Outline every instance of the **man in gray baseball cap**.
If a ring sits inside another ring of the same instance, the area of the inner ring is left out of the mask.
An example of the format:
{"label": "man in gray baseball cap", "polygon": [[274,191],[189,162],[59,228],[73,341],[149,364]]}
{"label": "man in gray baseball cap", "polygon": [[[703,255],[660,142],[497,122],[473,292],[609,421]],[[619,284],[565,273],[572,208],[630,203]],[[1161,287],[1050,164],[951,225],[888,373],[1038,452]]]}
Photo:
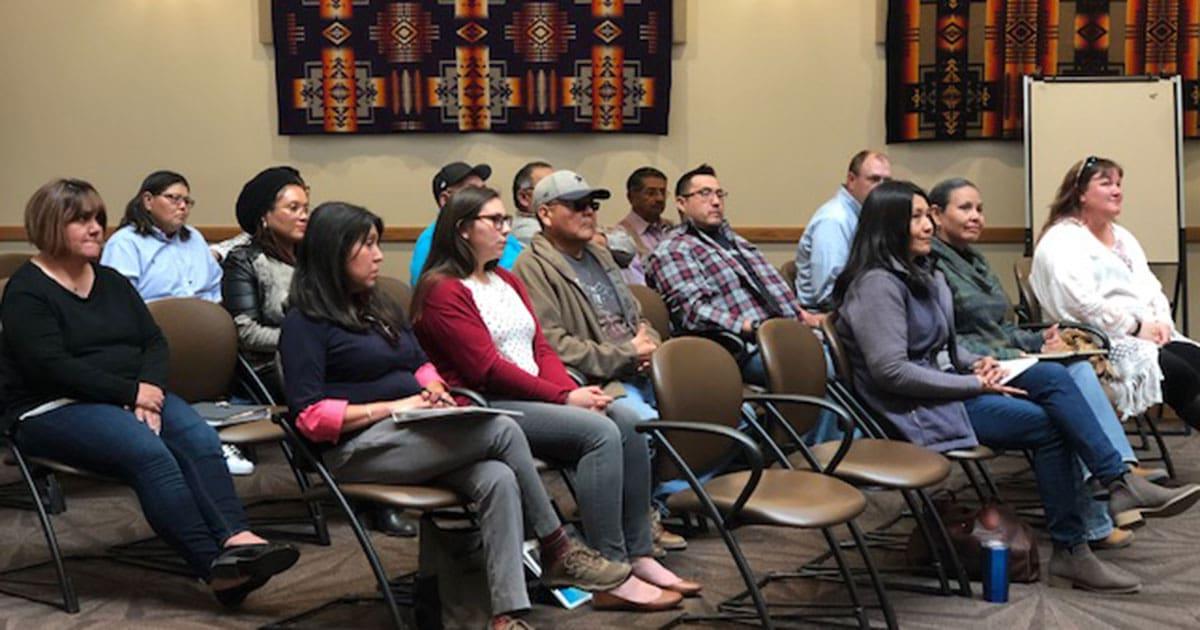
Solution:
{"label": "man in gray baseball cap", "polygon": [[610,190],[599,188],[592,188],[580,174],[567,170],[559,170],[540,180],[534,190],[531,206],[539,212],[542,206],[557,202],[570,207],[581,208],[583,204],[582,200],[601,200],[611,198]]}

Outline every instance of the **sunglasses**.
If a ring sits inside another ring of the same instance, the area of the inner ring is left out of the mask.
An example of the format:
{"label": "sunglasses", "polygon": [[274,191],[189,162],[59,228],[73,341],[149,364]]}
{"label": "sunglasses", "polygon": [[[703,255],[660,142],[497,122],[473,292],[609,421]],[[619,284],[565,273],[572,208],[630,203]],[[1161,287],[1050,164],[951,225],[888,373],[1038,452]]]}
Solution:
{"label": "sunglasses", "polygon": [[1089,155],[1083,162],[1076,176],[1075,187],[1079,189],[1084,173],[1095,167],[1099,159],[1097,156]]}
{"label": "sunglasses", "polygon": [[600,207],[600,201],[593,198],[589,198],[585,197],[577,200],[571,201],[559,199],[554,200],[554,203],[560,204],[566,207],[570,208],[576,212],[582,212],[589,209],[593,211],[599,211]]}

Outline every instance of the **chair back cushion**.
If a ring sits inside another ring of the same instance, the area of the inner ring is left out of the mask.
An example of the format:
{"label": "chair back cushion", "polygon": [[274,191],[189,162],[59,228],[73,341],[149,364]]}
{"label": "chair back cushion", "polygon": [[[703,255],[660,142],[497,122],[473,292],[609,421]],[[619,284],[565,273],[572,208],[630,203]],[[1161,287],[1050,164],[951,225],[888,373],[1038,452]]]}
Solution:
{"label": "chair back cushion", "polygon": [[234,378],[237,361],[237,331],[230,314],[219,304],[196,298],[169,298],[148,303],[148,309],[166,338],[169,347],[168,390],[190,403],[228,398]]}
{"label": "chair back cushion", "polygon": [[[739,425],[742,400],[742,381],[740,371],[732,356],[714,341],[698,337],[679,337],[667,341],[652,354],[651,363],[652,377],[660,418],[665,421],[684,421],[717,424],[735,428]],[[698,472],[708,470],[721,461],[730,448],[730,441],[716,437],[686,433],[676,433],[671,436],[672,443],[692,468]],[[660,478],[669,479],[679,476],[661,476],[670,472],[660,469]]]}
{"label": "chair back cushion", "polygon": [[643,317],[647,319],[659,334],[661,339],[665,340],[669,338],[671,334],[670,318],[668,309],[662,297],[652,289],[644,285],[630,284],[629,288],[635,298],[639,303]]}
{"label": "chair back cushion", "polygon": [[1030,280],[1032,261],[1032,257],[1024,257],[1014,262],[1014,274],[1017,285],[1020,305],[1029,322],[1037,323],[1043,321],[1040,305],[1034,292]]}
{"label": "chair back cushion", "polygon": [[838,380],[846,387],[852,390],[853,386],[850,375],[850,366],[843,347],[837,334],[835,323],[838,315],[834,312],[828,314],[822,324],[821,328],[834,365],[834,370]]}
{"label": "chair back cushion", "polygon": [[[767,378],[769,392],[781,394],[808,395],[820,398],[826,396],[826,364],[823,344],[813,331],[797,320],[777,318],[766,321],[759,327],[757,338]],[[805,434],[816,425],[821,410],[811,406],[780,403],[777,408],[799,434]]]}

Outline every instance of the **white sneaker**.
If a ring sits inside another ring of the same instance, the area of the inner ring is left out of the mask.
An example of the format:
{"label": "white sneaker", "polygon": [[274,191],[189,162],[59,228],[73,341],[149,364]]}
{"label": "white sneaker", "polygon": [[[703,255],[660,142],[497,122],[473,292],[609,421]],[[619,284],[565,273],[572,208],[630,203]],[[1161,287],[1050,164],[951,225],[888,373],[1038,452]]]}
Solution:
{"label": "white sneaker", "polygon": [[231,475],[249,475],[253,473],[255,468],[254,464],[246,458],[237,446],[232,444],[222,444],[222,451],[229,471]]}

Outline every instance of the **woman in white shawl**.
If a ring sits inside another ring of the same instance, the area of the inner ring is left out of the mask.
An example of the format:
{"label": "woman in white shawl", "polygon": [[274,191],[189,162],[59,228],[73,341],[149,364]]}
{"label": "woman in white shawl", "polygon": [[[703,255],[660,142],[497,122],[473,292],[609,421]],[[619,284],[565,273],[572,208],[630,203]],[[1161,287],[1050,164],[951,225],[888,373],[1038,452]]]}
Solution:
{"label": "woman in white shawl", "polygon": [[1144,251],[1133,235],[1115,222],[1122,211],[1122,167],[1108,159],[1091,156],[1071,166],[1060,186],[1034,254],[1031,282],[1038,299],[1050,319],[1081,321],[1102,328],[1112,340],[1110,359],[1117,376],[1105,382],[1123,419],[1139,413],[1164,400],[1191,426],[1200,428],[1200,347],[1175,329],[1168,301],[1156,276],[1150,271]]}

